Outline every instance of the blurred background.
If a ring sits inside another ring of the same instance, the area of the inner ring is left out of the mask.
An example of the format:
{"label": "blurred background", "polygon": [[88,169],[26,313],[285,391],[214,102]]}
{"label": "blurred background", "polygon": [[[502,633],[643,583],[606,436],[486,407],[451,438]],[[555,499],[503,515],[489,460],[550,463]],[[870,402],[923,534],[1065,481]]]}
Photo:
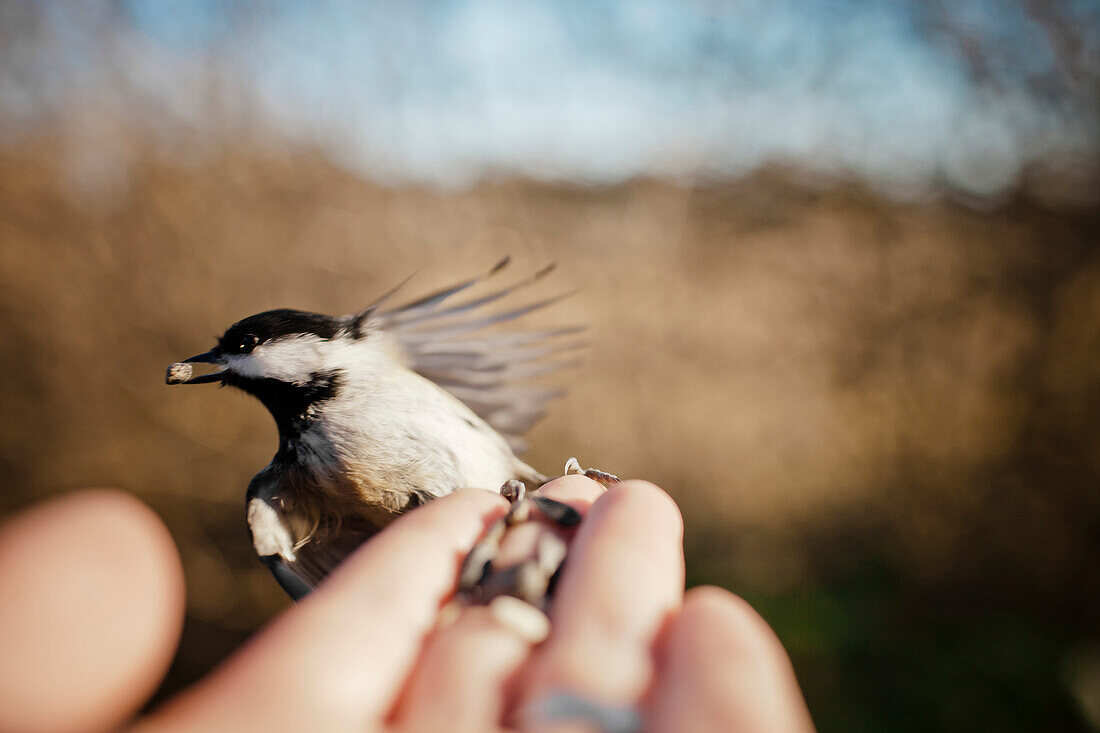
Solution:
{"label": "blurred background", "polygon": [[0,0],[0,513],[82,485],[119,485],[149,502],[169,524],[184,559],[189,595],[183,643],[160,697],[194,681],[288,602],[251,551],[242,514],[245,484],[275,451],[275,429],[259,403],[226,390],[165,388],[164,366],[204,349],[235,319],[273,306],[350,313],[417,269],[412,294],[479,271],[510,253],[515,278],[553,259],[560,264],[545,293],[581,286],[580,293],[540,316],[547,323],[590,323],[592,343],[584,365],[560,379],[570,390],[532,434],[531,463],[552,473],[568,458],[662,484],[686,514],[689,582],[721,584],[755,603],[786,644],[821,731],[1100,730],[1100,3],[1078,0],[676,2],[672,0],[317,3],[98,1],[52,4]]}

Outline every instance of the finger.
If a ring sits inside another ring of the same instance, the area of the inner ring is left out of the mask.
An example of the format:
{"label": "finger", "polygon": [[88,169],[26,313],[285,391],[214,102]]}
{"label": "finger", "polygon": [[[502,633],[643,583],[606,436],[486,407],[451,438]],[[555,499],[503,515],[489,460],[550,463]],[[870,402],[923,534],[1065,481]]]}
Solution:
{"label": "finger", "polygon": [[591,479],[580,475],[568,475],[553,479],[538,489],[541,495],[567,504],[583,513],[601,496],[605,493],[604,487]]}
{"label": "finger", "polygon": [[499,729],[509,681],[529,653],[530,643],[495,620],[488,607],[473,607],[465,610],[455,624],[443,629],[433,637],[419,662],[408,687],[397,720],[398,728],[411,731],[444,731],[480,733]]}
{"label": "finger", "polygon": [[[410,730],[456,730],[487,731],[499,725],[507,696],[506,683],[526,659],[531,645],[512,629],[501,625],[486,607],[467,608],[455,624],[442,630],[430,638],[405,691],[398,720],[401,726]],[[568,476],[554,480],[540,489],[540,494],[568,504],[583,514],[605,490],[598,483],[581,476]],[[523,557],[536,543],[538,534],[557,530],[532,522],[516,528],[506,536],[498,558],[506,563],[509,557]]]}
{"label": "finger", "polygon": [[133,713],[160,681],[175,649],[182,623],[184,588],[179,558],[166,528],[149,508],[122,492],[100,490],[81,492],[41,504],[9,520],[0,533],[0,650],[0,730],[112,730]]}
{"label": "finger", "polygon": [[662,640],[657,679],[651,706],[651,729],[655,731],[738,731],[783,733],[813,731],[813,726],[788,658],[779,641],[761,617],[741,599],[719,588],[697,588],[688,593],[682,611],[672,619]]}
{"label": "finger", "polygon": [[570,690],[606,704],[632,704],[644,693],[652,674],[651,647],[665,616],[679,607],[683,588],[682,521],[677,507],[665,493],[647,482],[629,481],[612,488],[594,504],[575,539],[551,607],[552,630],[549,638],[532,662],[520,710],[556,692]]}
{"label": "finger", "polygon": [[459,564],[478,536],[505,510],[506,502],[488,490],[463,490],[431,502],[403,516],[348,558],[323,586],[261,633],[223,668],[165,708],[157,723],[173,722],[189,728],[251,729],[268,724],[281,729],[330,730],[353,728],[385,716],[408,673],[444,599],[453,592]]}

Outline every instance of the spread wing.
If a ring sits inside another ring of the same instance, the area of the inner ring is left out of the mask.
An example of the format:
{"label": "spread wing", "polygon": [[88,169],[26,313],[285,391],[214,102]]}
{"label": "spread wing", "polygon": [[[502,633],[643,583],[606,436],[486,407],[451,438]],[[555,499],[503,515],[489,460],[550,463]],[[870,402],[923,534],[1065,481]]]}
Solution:
{"label": "spread wing", "polygon": [[[565,391],[529,381],[578,363],[567,355],[584,344],[569,338],[583,331],[583,327],[503,331],[491,327],[516,320],[565,298],[569,293],[505,308],[493,306],[548,275],[555,267],[551,264],[520,282],[476,296],[476,286],[504,269],[511,259],[506,257],[484,274],[440,290],[388,311],[380,307],[408,281],[403,282],[354,318],[357,328],[380,328],[395,337],[404,350],[410,368],[453,394],[507,439],[517,453],[526,447],[522,437],[545,413],[547,404]],[[464,293],[466,299],[454,299]]]}

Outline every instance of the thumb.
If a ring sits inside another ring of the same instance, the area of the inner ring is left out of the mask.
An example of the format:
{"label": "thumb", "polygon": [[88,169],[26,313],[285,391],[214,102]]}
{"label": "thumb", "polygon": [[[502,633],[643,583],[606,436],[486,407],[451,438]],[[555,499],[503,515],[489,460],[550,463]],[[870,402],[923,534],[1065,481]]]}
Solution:
{"label": "thumb", "polygon": [[113,728],[132,715],[160,681],[175,650],[182,624],[184,589],[180,560],[166,528],[150,509],[127,494],[110,490],[87,490],[46,502],[13,517],[0,530],[0,650],[0,730],[92,731]]}

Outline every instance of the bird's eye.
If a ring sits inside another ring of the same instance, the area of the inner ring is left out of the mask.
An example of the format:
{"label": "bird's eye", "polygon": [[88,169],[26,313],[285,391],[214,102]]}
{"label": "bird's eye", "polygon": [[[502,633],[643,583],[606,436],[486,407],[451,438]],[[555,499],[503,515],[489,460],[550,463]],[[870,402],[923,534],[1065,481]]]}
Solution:
{"label": "bird's eye", "polygon": [[258,337],[252,334],[247,334],[242,336],[238,345],[238,351],[244,354],[251,353],[259,341]]}

